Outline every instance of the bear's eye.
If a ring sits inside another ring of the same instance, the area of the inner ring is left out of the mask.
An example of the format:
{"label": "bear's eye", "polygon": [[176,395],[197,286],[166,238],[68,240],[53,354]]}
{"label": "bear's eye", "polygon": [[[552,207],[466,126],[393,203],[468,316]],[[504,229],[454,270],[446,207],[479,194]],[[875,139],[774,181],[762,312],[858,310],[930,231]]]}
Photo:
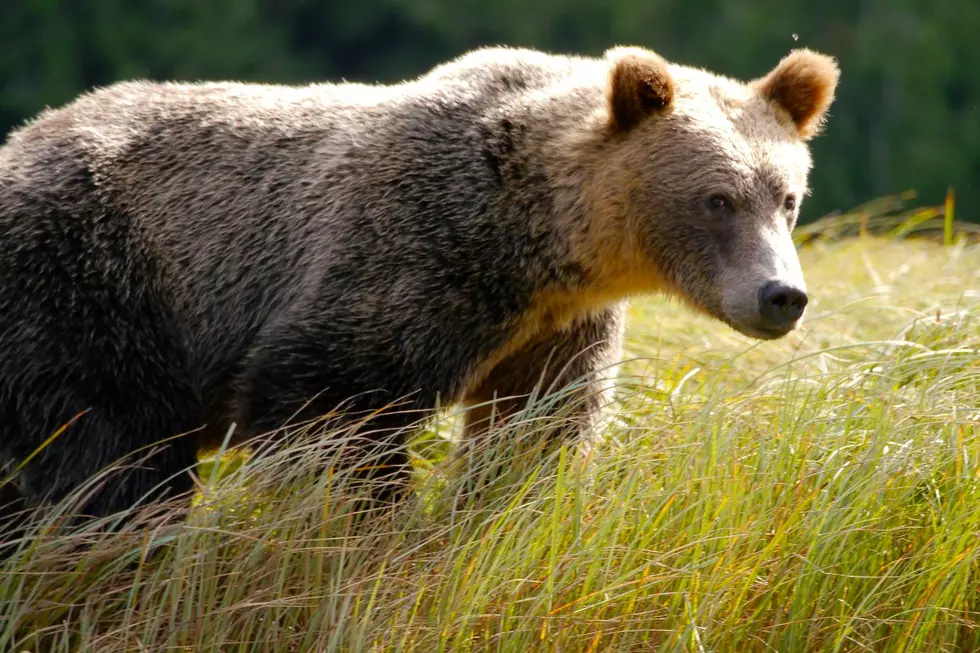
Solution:
{"label": "bear's eye", "polygon": [[722,194],[715,194],[709,198],[708,203],[711,209],[715,211],[734,211],[734,204],[728,197]]}
{"label": "bear's eye", "polygon": [[795,195],[788,195],[784,201],[784,208],[788,211],[794,211],[797,205],[797,201]]}

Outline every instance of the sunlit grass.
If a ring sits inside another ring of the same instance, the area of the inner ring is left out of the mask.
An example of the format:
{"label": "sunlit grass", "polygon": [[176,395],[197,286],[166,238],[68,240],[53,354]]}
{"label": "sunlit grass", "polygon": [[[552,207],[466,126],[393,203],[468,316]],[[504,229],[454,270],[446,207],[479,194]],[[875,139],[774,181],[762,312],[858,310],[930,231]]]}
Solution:
{"label": "sunlit grass", "polygon": [[[326,455],[316,442],[226,466],[215,476],[209,462],[197,469],[203,489],[187,522],[173,526],[148,510],[141,525],[108,537],[89,531],[44,541],[0,567],[0,650],[33,651],[335,651],[968,651],[980,648],[980,553],[980,245],[854,237],[812,242],[801,252],[812,296],[806,328],[780,342],[757,343],[662,299],[635,303],[621,385],[607,437],[588,456],[573,449],[537,453],[532,409],[507,444],[494,444],[451,467],[451,419],[412,443],[420,489],[408,507],[360,521],[342,475],[316,477],[306,462]],[[490,465],[503,470],[496,483],[473,495],[468,480]],[[72,541],[90,541],[89,549],[70,549]]]}

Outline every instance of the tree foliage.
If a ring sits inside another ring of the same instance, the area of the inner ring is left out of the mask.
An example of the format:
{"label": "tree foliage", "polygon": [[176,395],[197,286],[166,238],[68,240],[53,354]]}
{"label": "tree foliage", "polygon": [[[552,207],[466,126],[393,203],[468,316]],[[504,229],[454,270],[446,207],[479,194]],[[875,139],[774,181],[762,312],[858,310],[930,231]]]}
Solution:
{"label": "tree foliage", "polygon": [[0,127],[4,132],[48,105],[57,105],[94,86],[137,77],[160,79],[234,78],[243,80],[299,82],[317,80],[391,81],[420,74],[432,65],[479,45],[500,44],[531,46],[550,50],[595,54],[616,43],[644,44],[669,58],[743,78],[763,74],[792,47],[812,47],[838,56],[843,73],[839,93],[825,134],[814,142],[813,198],[805,205],[805,220],[882,195],[915,189],[924,201],[939,202],[948,185],[960,190],[960,217],[980,219],[980,202],[973,202],[969,193],[980,174],[980,6],[976,0],[825,0],[815,3],[758,0],[752,3],[710,0],[325,0],[10,0],[0,5]]}

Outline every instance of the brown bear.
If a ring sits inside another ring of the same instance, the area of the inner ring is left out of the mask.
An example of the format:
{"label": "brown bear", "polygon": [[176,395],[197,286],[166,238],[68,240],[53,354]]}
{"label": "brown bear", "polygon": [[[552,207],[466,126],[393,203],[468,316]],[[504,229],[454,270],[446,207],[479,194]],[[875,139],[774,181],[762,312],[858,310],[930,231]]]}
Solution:
{"label": "brown bear", "polygon": [[[538,385],[582,381],[578,432],[588,432],[613,376],[623,330],[623,302],[635,294],[666,293],[754,338],[779,338],[797,326],[808,298],[791,236],[812,164],[807,142],[823,123],[840,74],[833,58],[806,50],[793,51],[766,75],[746,83],[669,62],[645,48],[616,47],[597,58],[553,55],[524,49],[492,48],[473,51],[412,81],[393,85],[319,84],[300,87],[230,83],[117,83],[47,112],[13,133],[0,151],[0,465],[12,478],[0,491],[7,506],[37,506],[63,497],[100,468],[138,449],[166,440],[140,467],[117,476],[85,506],[87,514],[104,515],[158,495],[188,490],[197,449],[235,424],[240,439],[274,431],[285,424],[344,409],[358,415],[403,400],[396,410],[378,411],[372,432],[392,434],[440,404],[476,405],[498,397],[524,397]],[[408,461],[395,445],[394,435],[388,469],[403,475]],[[485,429],[486,408],[470,412],[469,432]],[[37,451],[50,435],[78,415],[66,431]],[[516,398],[501,406],[505,416],[521,405]]]}

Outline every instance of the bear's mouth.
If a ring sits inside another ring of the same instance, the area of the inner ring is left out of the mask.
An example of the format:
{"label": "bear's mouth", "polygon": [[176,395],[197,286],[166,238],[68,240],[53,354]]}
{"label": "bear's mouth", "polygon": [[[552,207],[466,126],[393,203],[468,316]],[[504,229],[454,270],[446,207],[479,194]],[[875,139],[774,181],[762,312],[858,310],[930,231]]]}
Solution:
{"label": "bear's mouth", "polygon": [[781,339],[798,328],[799,322],[793,324],[789,326],[780,328],[766,327],[742,323],[738,323],[726,320],[730,327],[742,334],[749,337],[759,340],[769,341]]}
{"label": "bear's mouth", "polygon": [[679,290],[675,290],[672,296],[677,297],[688,306],[697,312],[715,319],[741,334],[754,339],[764,341],[778,340],[797,330],[802,323],[802,318],[785,326],[779,327],[768,326],[755,322],[751,322],[744,318],[752,319],[751,314],[740,319],[726,311],[721,302],[717,304],[709,303],[698,303],[685,293]]}

